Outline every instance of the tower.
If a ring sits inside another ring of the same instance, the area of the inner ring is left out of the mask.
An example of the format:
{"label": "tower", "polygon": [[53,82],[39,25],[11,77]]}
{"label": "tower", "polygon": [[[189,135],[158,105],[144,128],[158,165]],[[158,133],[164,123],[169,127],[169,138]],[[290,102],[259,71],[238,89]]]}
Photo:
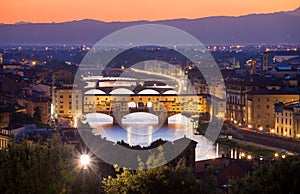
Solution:
{"label": "tower", "polygon": [[0,54],[0,64],[4,63],[3,62],[3,57],[1,53]]}
{"label": "tower", "polygon": [[256,74],[256,60],[252,59],[251,60],[251,67],[250,72],[251,76],[252,74]]}
{"label": "tower", "polygon": [[263,71],[267,71],[268,69],[268,52],[264,52],[263,55]]}

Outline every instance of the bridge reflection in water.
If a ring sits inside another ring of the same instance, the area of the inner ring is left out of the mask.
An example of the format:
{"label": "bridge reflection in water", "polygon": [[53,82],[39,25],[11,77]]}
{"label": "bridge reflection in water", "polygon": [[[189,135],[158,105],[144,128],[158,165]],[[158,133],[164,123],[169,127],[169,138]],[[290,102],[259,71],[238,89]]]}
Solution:
{"label": "bridge reflection in water", "polygon": [[86,120],[90,125],[93,129],[93,133],[96,135],[100,135],[111,141],[117,142],[122,140],[132,145],[148,146],[154,141],[158,139],[173,141],[177,139],[181,138],[185,136],[198,142],[196,149],[196,160],[202,160],[206,159],[219,157],[218,151],[214,145],[202,135],[194,135],[193,130],[193,124],[190,119],[183,115],[179,114],[174,115],[168,118],[168,125],[159,126],[157,116],[150,113],[141,112],[137,113],[131,113],[122,118],[122,125],[114,125],[112,117],[108,115],[99,113],[91,113],[86,115]]}

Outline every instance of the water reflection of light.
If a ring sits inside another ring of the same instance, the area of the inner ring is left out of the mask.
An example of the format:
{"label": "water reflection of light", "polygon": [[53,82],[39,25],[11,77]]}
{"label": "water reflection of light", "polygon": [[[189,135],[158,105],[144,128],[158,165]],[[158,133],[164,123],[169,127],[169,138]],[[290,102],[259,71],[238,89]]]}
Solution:
{"label": "water reflection of light", "polygon": [[[169,126],[164,126],[158,129],[156,127],[157,124],[149,123],[132,123],[128,122],[122,126],[116,126],[112,125],[112,118],[111,123],[107,122],[109,116],[103,114],[93,113],[93,115],[86,116],[86,122],[88,122],[93,129],[93,133],[96,135],[100,135],[108,140],[114,141],[115,142],[123,140],[131,145],[136,145],[147,146],[151,144],[154,140],[160,139],[172,141],[179,139],[185,136],[197,142],[196,153],[196,161],[201,160],[214,158],[219,157],[218,151],[213,144],[214,143],[210,141],[203,136],[199,135],[194,135],[193,130],[193,125],[189,118],[181,115],[177,115],[170,119],[169,117]],[[101,118],[102,116],[107,119]],[[141,119],[142,117],[138,118]]]}
{"label": "water reflection of light", "polygon": [[[127,133],[126,132],[127,138],[127,143],[131,145],[140,145],[145,146],[150,145],[153,141],[153,125],[152,127],[151,125],[146,128],[140,128],[132,126],[128,126],[126,129]],[[143,131],[143,135],[139,134],[141,133],[140,131]],[[139,131],[140,132],[136,132],[138,129]]]}

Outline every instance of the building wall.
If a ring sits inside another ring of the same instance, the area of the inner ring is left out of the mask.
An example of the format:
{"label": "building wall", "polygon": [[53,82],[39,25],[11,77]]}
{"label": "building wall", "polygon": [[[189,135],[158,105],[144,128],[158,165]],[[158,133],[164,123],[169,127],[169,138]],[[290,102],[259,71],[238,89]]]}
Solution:
{"label": "building wall", "polygon": [[81,90],[78,90],[70,88],[63,88],[59,89],[55,89],[54,92],[53,104],[54,106],[54,113],[56,117],[66,117],[71,118],[75,116],[81,116],[82,114],[82,94]]}
{"label": "building wall", "polygon": [[59,83],[60,82],[68,82],[73,81],[74,77],[73,79],[73,76],[72,72],[65,70],[59,70],[55,72],[54,72],[52,76],[53,84],[55,85]]}
{"label": "building wall", "polygon": [[295,107],[291,106],[288,108],[284,108],[282,112],[276,112],[275,127],[274,132],[275,134],[280,136],[296,138],[300,138],[300,117],[299,113],[300,113],[299,107]]}
{"label": "building wall", "polygon": [[274,129],[275,127],[275,117],[274,104],[277,102],[288,102],[293,101],[299,99],[299,96],[295,94],[277,94],[267,95],[253,94],[248,96],[247,108],[248,110],[248,125],[250,125],[254,128],[259,129],[257,128],[261,127],[266,130]]}
{"label": "building wall", "polygon": [[279,112],[275,113],[276,117],[275,124],[275,128],[274,130],[275,134],[282,136],[289,137],[294,137],[294,134],[292,129],[293,127],[293,110],[289,110],[285,109],[281,112]]}
{"label": "building wall", "polygon": [[9,121],[10,123],[9,117],[9,113],[7,112],[0,112],[0,129],[3,128],[5,128],[9,126]]}
{"label": "building wall", "polygon": [[0,151],[2,149],[6,149],[8,147],[9,137],[9,136],[4,135],[0,134]]}
{"label": "building wall", "polygon": [[48,102],[47,100],[35,101],[28,99],[19,99],[18,102],[21,106],[25,107],[26,113],[30,114],[32,117],[34,114],[36,106],[37,108],[38,106],[41,111],[41,120],[43,123],[47,123],[50,115],[50,110],[51,106],[50,99]]}
{"label": "building wall", "polygon": [[230,120],[234,121],[238,124],[245,125],[247,119],[246,108],[246,98],[245,91],[246,93],[246,88],[245,86],[233,85],[229,85],[231,86],[227,86],[227,94],[226,92],[227,97],[226,118]]}

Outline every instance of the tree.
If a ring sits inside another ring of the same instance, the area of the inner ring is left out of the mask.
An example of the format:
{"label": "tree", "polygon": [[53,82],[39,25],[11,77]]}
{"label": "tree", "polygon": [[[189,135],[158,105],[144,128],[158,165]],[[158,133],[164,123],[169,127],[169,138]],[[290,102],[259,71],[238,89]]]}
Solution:
{"label": "tree", "polygon": [[233,181],[231,182],[232,186],[229,193],[245,193],[243,194],[252,193],[299,193],[300,177],[300,156],[290,157],[277,161],[273,164],[269,164],[256,166],[252,176],[250,174],[242,179]]}
{"label": "tree", "polygon": [[22,112],[13,112],[12,114],[11,112],[10,119],[10,125],[13,127],[24,124],[29,124],[33,123],[33,118],[29,114]]}
{"label": "tree", "polygon": [[1,176],[0,183],[0,193],[76,193],[74,182],[76,180],[79,169],[74,158],[74,151],[65,145],[62,144],[58,135],[54,135],[47,146],[39,144],[31,144],[25,140],[19,143],[12,141],[9,143],[8,150],[0,150],[0,172]]}
{"label": "tree", "polygon": [[[170,193],[174,194],[178,193],[187,193],[191,194],[200,192],[200,183],[195,177],[190,168],[185,166],[185,161],[182,159],[175,167],[171,165],[165,165],[155,168],[151,168],[155,162],[161,162],[163,154],[159,153],[155,158],[152,154],[149,158],[145,164],[140,163],[140,170],[134,171],[129,169],[122,169],[116,167],[117,176],[115,177],[108,176],[110,177],[103,179],[104,191],[109,194],[122,193]],[[145,170],[141,170],[146,164],[149,169]]]}

